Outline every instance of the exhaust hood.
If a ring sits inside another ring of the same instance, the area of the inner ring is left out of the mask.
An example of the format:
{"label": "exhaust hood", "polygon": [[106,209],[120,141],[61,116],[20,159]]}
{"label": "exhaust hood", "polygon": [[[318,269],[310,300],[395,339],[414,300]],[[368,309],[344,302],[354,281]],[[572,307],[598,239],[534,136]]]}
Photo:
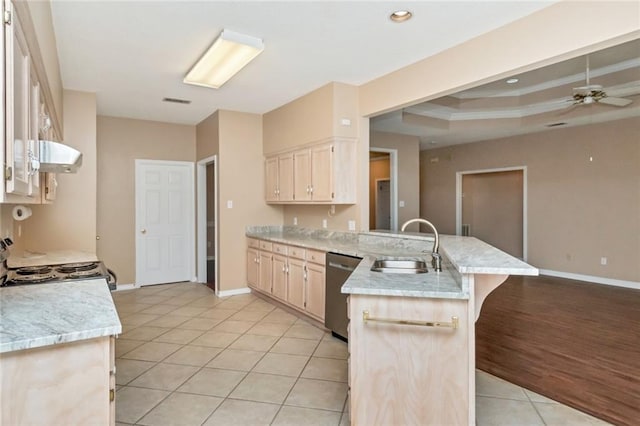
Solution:
{"label": "exhaust hood", "polygon": [[63,173],[76,173],[82,163],[82,153],[71,147],[58,142],[43,140],[39,140],[39,152],[40,172]]}

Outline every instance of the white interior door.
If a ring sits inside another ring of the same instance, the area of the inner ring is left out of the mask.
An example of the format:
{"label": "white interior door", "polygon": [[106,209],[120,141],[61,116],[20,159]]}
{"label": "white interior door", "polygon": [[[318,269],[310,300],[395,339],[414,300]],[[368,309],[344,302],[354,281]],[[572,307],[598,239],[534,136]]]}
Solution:
{"label": "white interior door", "polygon": [[195,253],[194,232],[194,164],[187,162],[143,160],[136,160],[136,285],[144,285],[188,281],[194,279],[194,257]]}

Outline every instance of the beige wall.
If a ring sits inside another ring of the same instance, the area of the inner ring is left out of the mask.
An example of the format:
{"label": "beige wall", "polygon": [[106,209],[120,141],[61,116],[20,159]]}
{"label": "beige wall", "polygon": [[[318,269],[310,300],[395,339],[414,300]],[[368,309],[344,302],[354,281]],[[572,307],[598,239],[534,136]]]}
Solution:
{"label": "beige wall", "polygon": [[[519,166],[527,166],[528,208],[528,262],[543,269],[640,282],[640,145],[638,141],[639,117],[611,122],[554,130],[510,138],[425,151],[421,153],[422,212],[444,233],[455,234],[455,186],[456,172]],[[608,266],[600,265],[600,257],[608,257]],[[429,160],[437,157],[439,161],[435,164]]]}
{"label": "beige wall", "polygon": [[72,91],[64,91],[64,143],[77,149],[83,153],[83,163],[77,174],[58,174],[57,200],[51,205],[32,205],[33,216],[24,221],[14,223],[14,235],[17,247],[32,251],[46,251],[66,249],[73,249],[96,253],[96,187],[97,177],[96,170],[97,158],[96,135],[96,94]]}
{"label": "beige wall", "polygon": [[[263,129],[264,135],[263,148],[266,155],[332,137],[342,137],[357,138],[359,133],[358,124],[358,87],[334,82],[328,84],[263,115]],[[351,124],[342,124],[343,119],[349,120]]]}
{"label": "beige wall", "polygon": [[[378,148],[393,149],[397,150],[398,172],[398,201],[405,201],[405,207],[398,207],[398,226],[410,219],[419,217],[419,170],[420,166],[419,155],[419,140],[417,137],[404,135],[380,132],[371,132],[370,137],[370,145],[371,149]],[[370,224],[372,229],[375,224]]]}
{"label": "beige wall", "polygon": [[373,158],[369,160],[369,221],[371,230],[376,228],[376,205],[375,201],[376,187],[376,180],[386,179],[390,179],[390,165],[389,156]]}
{"label": "beige wall", "polygon": [[135,159],[169,160],[178,161],[194,161],[196,156],[196,130],[194,126],[101,116],[97,120],[98,148],[98,233],[100,237],[97,248],[98,257],[117,273],[119,284],[135,283]]}
{"label": "beige wall", "polygon": [[[219,250],[216,256],[219,278],[217,285],[220,291],[227,291],[246,287],[246,241],[244,237],[246,225],[277,225],[282,223],[282,207],[265,205],[263,194],[263,182],[264,176],[262,136],[262,116],[255,114],[226,111],[219,111],[197,125],[197,142],[198,160],[217,154],[218,180],[218,228]],[[227,208],[227,201],[232,201],[233,205],[231,209]]]}

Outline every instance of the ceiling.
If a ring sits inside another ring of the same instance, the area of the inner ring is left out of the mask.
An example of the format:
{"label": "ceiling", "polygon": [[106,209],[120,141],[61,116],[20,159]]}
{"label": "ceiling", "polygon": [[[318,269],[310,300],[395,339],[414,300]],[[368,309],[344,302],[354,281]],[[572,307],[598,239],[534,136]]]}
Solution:
{"label": "ceiling", "polygon": [[[53,20],[64,89],[96,92],[98,114],[188,124],[196,124],[218,109],[265,113],[332,81],[359,85],[537,11],[556,1],[552,0],[517,1],[275,1],[84,1],[52,0]],[[182,84],[183,76],[223,29],[227,29],[264,39],[265,51],[219,90]],[[400,8],[412,10],[414,17],[401,25],[388,20],[389,13]],[[191,100],[189,105],[162,103],[164,97]]]}
{"label": "ceiling", "polygon": [[511,77],[519,79],[515,84],[509,84],[503,79],[451,95],[412,106],[373,118],[370,125],[373,130],[419,136],[421,150],[543,131],[558,127],[568,127],[603,122],[629,117],[640,116],[640,40],[636,40],[589,54],[590,84],[600,84],[609,97],[620,97],[633,101],[629,106],[619,107],[599,103],[574,105],[573,88],[586,86],[586,55]]}

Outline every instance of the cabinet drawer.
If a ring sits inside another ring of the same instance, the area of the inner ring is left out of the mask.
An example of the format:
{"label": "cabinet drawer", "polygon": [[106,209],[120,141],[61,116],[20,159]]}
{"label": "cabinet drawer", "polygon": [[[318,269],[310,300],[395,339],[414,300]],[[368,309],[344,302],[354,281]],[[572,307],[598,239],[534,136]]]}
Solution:
{"label": "cabinet drawer", "polygon": [[264,241],[260,240],[259,243],[260,244],[259,248],[262,250],[268,251],[272,251],[273,243],[271,242]]}
{"label": "cabinet drawer", "polygon": [[288,251],[288,247],[287,245],[279,244],[273,244],[273,252],[279,254],[284,255],[286,256]]}
{"label": "cabinet drawer", "polygon": [[253,248],[259,248],[260,246],[260,241],[256,239],[252,238],[247,238],[247,243],[248,247]]}
{"label": "cabinet drawer", "polygon": [[303,260],[305,259],[305,249],[300,247],[290,246],[289,245],[288,256],[291,257]]}
{"label": "cabinet drawer", "polygon": [[325,252],[314,250],[306,249],[306,254],[305,261],[315,263],[321,265],[325,265]]}

